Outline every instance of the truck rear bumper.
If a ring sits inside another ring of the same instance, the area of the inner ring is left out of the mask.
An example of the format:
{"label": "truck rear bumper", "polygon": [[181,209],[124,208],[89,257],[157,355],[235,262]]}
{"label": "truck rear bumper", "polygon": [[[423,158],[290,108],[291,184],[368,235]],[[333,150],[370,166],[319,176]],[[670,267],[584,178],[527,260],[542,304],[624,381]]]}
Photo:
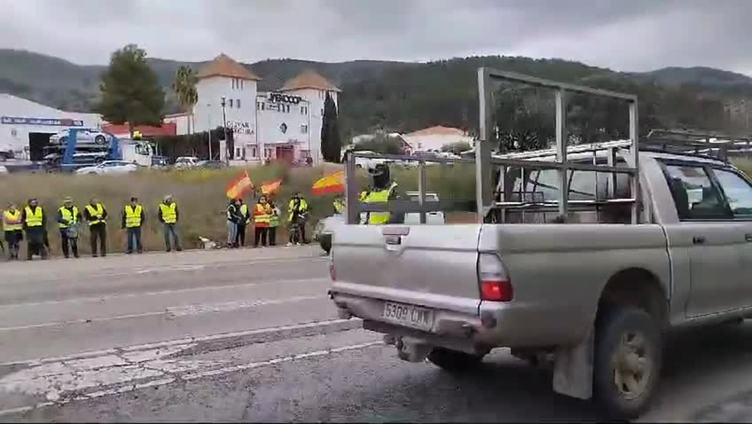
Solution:
{"label": "truck rear bumper", "polygon": [[[470,352],[497,347],[526,348],[548,347],[558,345],[576,344],[580,336],[575,332],[564,331],[561,326],[552,325],[549,318],[551,310],[544,311],[527,304],[522,304],[495,302],[482,302],[477,299],[452,299],[452,305],[443,304],[425,293],[411,292],[409,297],[403,293],[399,296],[384,291],[381,296],[341,291],[335,286],[328,292],[343,317],[355,316],[364,320],[364,328],[388,334],[407,336],[423,340],[430,344]],[[384,306],[386,302],[396,302],[423,307],[433,310],[433,323],[430,329],[419,329],[393,322],[384,317]]]}

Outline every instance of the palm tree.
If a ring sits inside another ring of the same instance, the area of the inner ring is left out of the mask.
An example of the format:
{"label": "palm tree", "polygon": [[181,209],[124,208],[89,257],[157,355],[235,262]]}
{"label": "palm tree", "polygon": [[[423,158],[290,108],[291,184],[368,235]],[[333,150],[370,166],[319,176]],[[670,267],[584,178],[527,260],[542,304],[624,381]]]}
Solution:
{"label": "palm tree", "polygon": [[198,100],[198,96],[196,88],[197,78],[195,71],[188,66],[182,65],[177,69],[174,81],[172,85],[172,89],[176,94],[180,105],[188,117],[188,133],[192,133],[191,129],[192,111],[194,106]]}

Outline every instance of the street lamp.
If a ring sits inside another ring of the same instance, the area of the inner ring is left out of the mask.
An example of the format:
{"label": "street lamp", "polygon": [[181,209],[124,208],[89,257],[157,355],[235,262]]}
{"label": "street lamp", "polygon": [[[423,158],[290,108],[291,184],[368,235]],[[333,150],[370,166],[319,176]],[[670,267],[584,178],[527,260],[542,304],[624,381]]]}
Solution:
{"label": "street lamp", "polygon": [[229,162],[229,150],[227,134],[226,127],[226,111],[225,113],[226,100],[225,96],[221,96],[221,102],[223,122],[223,131],[225,144],[225,148],[226,160],[228,164]]}
{"label": "street lamp", "polygon": [[211,131],[211,104],[207,102],[207,112],[208,110],[207,117],[208,139],[208,160],[212,160],[212,152]]}

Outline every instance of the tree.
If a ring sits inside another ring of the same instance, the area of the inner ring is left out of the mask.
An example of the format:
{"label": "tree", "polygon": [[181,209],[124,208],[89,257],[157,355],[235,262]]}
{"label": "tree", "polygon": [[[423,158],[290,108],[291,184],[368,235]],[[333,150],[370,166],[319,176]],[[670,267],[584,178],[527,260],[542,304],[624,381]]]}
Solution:
{"label": "tree", "polygon": [[176,95],[179,103],[183,111],[187,114],[188,122],[188,133],[191,133],[192,123],[192,111],[194,106],[198,101],[198,96],[196,88],[196,84],[198,80],[195,71],[188,66],[183,65],[178,68],[172,86],[172,88]]}
{"label": "tree", "polygon": [[321,142],[321,152],[325,161],[332,162],[339,162],[341,151],[341,140],[339,130],[337,108],[331,96],[327,92],[324,105],[324,114],[322,119]]}
{"label": "tree", "polygon": [[398,155],[404,153],[403,144],[399,139],[389,137],[385,134],[378,134],[371,139],[362,141],[357,143],[353,146],[353,151],[371,151],[382,154],[391,154]]}
{"label": "tree", "polygon": [[101,78],[100,90],[102,95],[98,110],[106,121],[116,124],[128,123],[131,136],[135,125],[161,125],[163,108],[165,103],[164,93],[159,84],[157,76],[146,61],[146,52],[133,44],[129,44],[113,53],[108,68]]}

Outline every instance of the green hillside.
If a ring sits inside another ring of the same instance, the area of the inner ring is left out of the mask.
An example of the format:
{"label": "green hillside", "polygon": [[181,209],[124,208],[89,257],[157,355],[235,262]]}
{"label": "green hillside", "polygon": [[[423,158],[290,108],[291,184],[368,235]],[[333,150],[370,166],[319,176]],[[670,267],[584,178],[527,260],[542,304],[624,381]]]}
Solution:
{"label": "green hillside", "polygon": [[[285,80],[308,68],[313,68],[331,80],[343,90],[340,102],[342,129],[345,137],[379,128],[398,131],[409,131],[437,124],[455,126],[473,131],[477,126],[477,101],[476,70],[480,65],[529,74],[541,77],[636,93],[641,99],[641,126],[643,130],[654,127],[678,127],[724,130],[749,130],[738,117],[730,116],[724,109],[724,105],[737,104],[745,99],[752,101],[752,77],[712,68],[666,68],[646,73],[622,73],[561,59],[533,59],[522,57],[485,56],[453,59],[426,63],[389,62],[364,60],[336,63],[328,63],[288,59],[270,59],[246,65],[264,79],[258,84],[261,91],[280,87]],[[64,109],[78,111],[90,111],[98,96],[98,79],[105,66],[81,66],[57,58],[24,51],[0,49],[0,92],[6,92]],[[168,113],[176,111],[177,107],[169,87],[176,69],[185,64],[198,69],[204,62],[191,63],[151,58],[150,63],[168,94]],[[576,106],[581,114],[589,110],[581,102]]]}

